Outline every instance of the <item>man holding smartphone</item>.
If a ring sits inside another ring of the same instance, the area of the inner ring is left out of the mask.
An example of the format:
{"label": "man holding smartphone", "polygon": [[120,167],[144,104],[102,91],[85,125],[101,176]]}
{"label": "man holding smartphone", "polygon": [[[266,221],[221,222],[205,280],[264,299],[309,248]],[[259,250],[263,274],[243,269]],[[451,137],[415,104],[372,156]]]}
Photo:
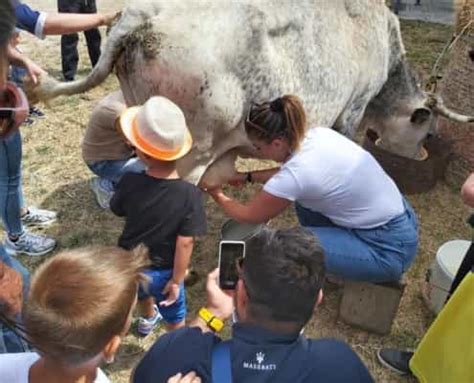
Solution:
{"label": "man holding smartphone", "polygon": [[[322,298],[322,285],[325,274],[324,258],[322,249],[315,237],[305,229],[299,228],[277,230],[266,228],[245,243],[245,257],[238,267],[238,279],[233,294],[224,291],[218,286],[219,274],[218,268],[209,274],[207,282],[207,305],[199,310],[198,318],[187,327],[161,336],[137,366],[132,376],[132,382],[163,382],[178,373],[193,371],[205,382],[315,382],[373,382],[368,371],[355,352],[346,343],[332,339],[309,339],[300,333],[311,318],[316,307]],[[222,329],[224,320],[230,317],[234,311],[237,322],[232,326],[232,340],[223,342],[215,333]],[[227,379],[216,379],[216,370],[229,374]],[[221,352],[222,348],[227,348],[227,352]],[[221,359],[215,359],[217,353]]]}

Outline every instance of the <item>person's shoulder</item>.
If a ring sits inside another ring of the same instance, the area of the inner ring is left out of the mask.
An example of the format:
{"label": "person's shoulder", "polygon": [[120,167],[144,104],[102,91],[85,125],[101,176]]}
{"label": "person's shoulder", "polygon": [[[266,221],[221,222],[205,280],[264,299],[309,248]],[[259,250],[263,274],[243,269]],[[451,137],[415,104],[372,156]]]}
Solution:
{"label": "person's shoulder", "polygon": [[28,371],[32,364],[36,362],[40,357],[37,353],[31,352],[24,353],[12,353],[0,354],[0,376],[7,381],[16,381],[14,380],[9,380],[9,378],[18,378],[18,374],[22,372]]}
{"label": "person's shoulder", "polygon": [[333,363],[339,363],[343,364],[348,360],[354,362],[361,362],[358,356],[348,344],[343,341],[331,338],[324,338],[320,339],[308,340],[311,344],[312,351],[318,354],[318,358],[324,358]]}
{"label": "person's shoulder", "polygon": [[118,115],[120,114],[120,112],[126,109],[126,104],[125,100],[121,91],[117,91],[110,93],[98,102],[94,108],[93,113],[103,115],[101,114],[106,114],[111,112]]}
{"label": "person's shoulder", "polygon": [[[191,350],[202,349],[207,345],[211,347],[217,338],[214,334],[209,332],[203,333],[202,330],[196,327],[185,327],[183,328],[169,332],[163,335],[156,341],[147,354],[149,360],[146,362],[151,362],[160,360],[161,361],[165,360],[169,356],[174,359],[174,351],[184,354],[188,354]],[[146,361],[145,357],[142,361]]]}
{"label": "person's shoulder", "polygon": [[150,182],[149,178],[153,178],[148,176],[144,173],[138,173],[128,172],[123,175],[119,181],[116,186],[116,193],[120,200],[123,198],[134,198],[133,195],[138,192],[145,190],[149,191],[154,187]]}
{"label": "person's shoulder", "polygon": [[309,340],[309,348],[311,355],[311,360],[318,366],[317,370],[318,374],[329,377],[335,381],[341,381],[348,377],[354,382],[371,382],[373,381],[366,367],[355,351],[346,343],[335,339],[325,338],[321,339]]}
{"label": "person's shoulder", "polygon": [[184,327],[177,330],[169,332],[159,338],[156,342],[152,348],[156,346],[159,347],[160,345],[175,346],[180,346],[183,344],[191,343],[193,344],[197,342],[201,344],[210,343],[208,344],[213,344],[215,339],[217,338],[213,333],[209,332],[202,332],[201,328],[195,327]]}
{"label": "person's shoulder", "polygon": [[173,185],[175,189],[178,189],[183,193],[189,196],[194,199],[198,196],[202,196],[202,192],[200,188],[193,184],[185,180],[181,179],[176,179]]}
{"label": "person's shoulder", "polygon": [[96,378],[94,382],[95,383],[111,383],[111,382],[105,373],[99,368],[98,367],[97,372]]}
{"label": "person's shoulder", "polygon": [[34,352],[23,352],[21,353],[6,353],[0,354],[0,365],[3,365],[2,366],[7,363],[13,362],[21,364],[27,364],[31,362],[32,363],[39,359],[40,358],[39,354],[38,354]]}
{"label": "person's shoulder", "polygon": [[342,141],[346,142],[350,140],[342,134],[335,130],[331,128],[318,126],[310,129],[307,132],[305,138],[310,141],[316,141],[320,142],[322,140],[328,140],[338,142],[342,142]]}
{"label": "person's shoulder", "polygon": [[321,350],[327,352],[348,353],[354,353],[350,346],[344,341],[332,338],[322,338],[320,339],[308,339],[311,345],[317,350]]}
{"label": "person's shoulder", "polygon": [[134,373],[134,382],[162,381],[175,374],[190,369],[196,370],[196,366],[210,364],[210,357],[213,345],[219,341],[219,338],[210,332],[203,333],[202,330],[196,327],[184,327],[184,328],[169,332],[160,337],[144,356],[137,366]]}
{"label": "person's shoulder", "polygon": [[117,186],[120,187],[120,186],[131,185],[135,185],[138,183],[142,183],[149,182],[153,181],[153,177],[150,177],[144,173],[126,172],[121,178]]}

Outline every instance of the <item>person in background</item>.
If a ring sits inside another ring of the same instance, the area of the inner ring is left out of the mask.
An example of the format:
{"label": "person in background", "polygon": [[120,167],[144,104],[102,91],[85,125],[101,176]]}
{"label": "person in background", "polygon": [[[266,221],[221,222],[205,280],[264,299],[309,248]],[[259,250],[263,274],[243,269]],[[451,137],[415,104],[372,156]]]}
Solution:
{"label": "person in background", "polygon": [[[21,66],[12,65],[10,68],[10,78],[18,87],[23,88],[23,80],[28,74],[27,70]],[[36,118],[40,119],[45,117],[44,113],[37,107],[33,105],[33,106],[30,105],[29,111],[29,115],[24,122],[25,125],[31,125],[34,123],[34,119]],[[21,42],[21,29],[16,28],[12,36],[11,42],[11,46],[16,50],[21,53],[23,52],[19,46]]]}
{"label": "person in background", "polygon": [[[78,38],[78,33],[72,33],[70,34],[63,34],[61,38],[61,47],[62,69],[63,76],[66,81],[73,81],[77,71],[79,57],[77,48]],[[63,13],[90,14],[97,14],[96,1],[94,0],[58,0],[58,12]],[[101,36],[98,28],[92,28],[84,31],[84,35],[86,40],[89,57],[93,67],[95,66],[99,59],[101,51]]]}
{"label": "person in background", "polygon": [[64,251],[44,262],[34,273],[29,298],[23,306],[24,332],[38,352],[7,354],[0,354],[0,375],[2,382],[29,383],[57,382],[66,383],[88,382],[93,383],[105,383],[109,381],[103,372],[97,367],[104,362],[112,363],[122,340],[130,326],[139,283],[146,280],[142,272],[148,263],[147,250],[143,247],[128,251],[115,247],[91,247]]}
{"label": "person in background", "polygon": [[[53,238],[47,236],[34,234],[26,230],[25,227],[47,226],[57,220],[56,212],[25,205],[22,191],[21,182],[22,141],[19,129],[13,129],[7,134],[0,134],[0,213],[7,235],[4,244],[6,251],[10,254],[25,254],[31,256],[45,255],[54,249],[56,242]],[[13,5],[14,11],[17,18],[17,27],[41,37],[48,34],[54,34],[69,33],[86,29],[99,25],[110,23],[117,14],[98,15],[48,14],[35,11],[28,6],[16,0],[12,0],[9,4]],[[44,72],[36,64],[16,50],[11,45],[7,43],[5,57],[9,58],[10,62],[17,65],[23,65],[34,83],[38,83],[38,78]]]}
{"label": "person in background", "polygon": [[[266,228],[246,242],[246,255],[238,262],[239,278],[232,298],[220,288],[217,283],[219,273],[217,269],[208,275],[206,305],[200,310],[197,318],[186,327],[161,336],[137,365],[131,377],[131,382],[140,383],[164,382],[178,373],[186,374],[193,370],[204,382],[294,382],[369,383],[373,381],[367,369],[353,350],[344,342],[333,339],[311,339],[302,335],[302,331],[312,317],[322,299],[322,289],[325,273],[323,250],[314,235],[306,229],[299,227],[290,229],[274,229]],[[237,321],[232,327],[232,338],[224,343],[217,334],[224,326],[223,322],[233,314]],[[230,375],[228,380],[219,380],[214,374],[214,369],[223,371]]]}
{"label": "person in background", "polygon": [[169,330],[185,326],[186,308],[184,281],[194,247],[194,237],[206,234],[207,226],[202,194],[199,188],[180,179],[176,169],[176,160],[186,155],[192,148],[192,138],[187,126],[184,115],[177,105],[163,97],[152,97],[142,106],[137,106],[126,109],[120,116],[119,124],[124,136],[146,167],[145,173],[126,173],[117,184],[116,191],[110,202],[110,208],[113,213],[125,218],[125,225],[118,242],[119,246],[129,250],[142,243],[148,247],[152,266],[146,272],[151,281],[147,290],[141,289],[138,296],[141,315],[138,324],[138,334],[145,336],[152,332],[163,316]]}
{"label": "person in background", "polygon": [[[417,377],[421,378],[425,374],[423,370],[428,346],[435,356],[428,355],[429,361],[434,359],[438,369],[443,369],[435,372],[441,381],[459,381],[460,377],[454,378],[452,369],[456,367],[456,363],[450,363],[449,355],[455,355],[462,365],[466,365],[471,371],[470,379],[464,376],[462,382],[472,382],[474,377],[472,366],[474,355],[472,347],[474,340],[472,333],[472,320],[474,316],[471,314],[467,324],[468,330],[463,332],[463,325],[466,321],[463,310],[472,311],[474,302],[471,288],[466,297],[456,295],[460,285],[465,282],[469,283],[468,276],[474,272],[474,243],[471,244],[457,272],[450,289],[448,301],[421,341],[416,351],[409,351],[391,348],[382,348],[377,351],[377,356],[380,363],[389,369],[401,375],[407,375],[417,371]],[[471,173],[465,181],[461,189],[461,196],[464,203],[474,210],[474,173]],[[457,327],[461,330],[461,338],[467,339],[468,349],[461,348],[462,356],[455,354],[460,345],[457,341],[458,347],[452,348],[449,339],[460,334],[450,334],[445,330]],[[470,215],[469,223],[474,229],[474,214]],[[432,343],[435,339],[440,341],[434,349]],[[411,360],[415,360],[415,371],[412,370]],[[446,355],[445,361],[436,361],[436,356],[443,360]],[[423,361],[420,368],[420,362],[417,363],[416,358]],[[453,305],[449,304],[453,299],[457,299]],[[470,285],[474,286],[474,282]]]}
{"label": "person in background", "polygon": [[18,353],[30,351],[31,347],[28,341],[26,340],[15,331],[15,326],[21,326],[22,321],[21,316],[21,310],[22,302],[27,296],[29,288],[29,272],[16,260],[7,254],[3,246],[4,245],[0,245],[0,354],[7,353]]}
{"label": "person in background", "polygon": [[18,0],[11,0],[17,20],[17,27],[30,33],[41,39],[48,35],[61,35],[74,33],[88,30],[102,26],[107,26],[111,24],[114,19],[120,15],[120,12],[97,13],[78,14],[70,13],[48,13],[35,10],[28,5]]}
{"label": "person in background", "polygon": [[[7,325],[5,320],[12,321],[19,321],[20,314],[23,296],[27,294],[29,279],[28,274],[25,268],[17,261],[7,254],[2,243],[0,246],[0,353],[5,353],[24,352],[29,350],[28,344]],[[10,129],[20,125],[26,117],[26,109],[22,117],[21,113],[16,113],[15,105],[11,105],[8,99],[4,96],[7,91],[7,77],[9,62],[9,45],[15,24],[15,18],[13,8],[9,2],[0,2],[0,106],[3,110],[5,114],[0,114],[0,132]],[[12,107],[9,114],[7,107]]]}
{"label": "person in background", "polygon": [[[11,112],[2,116],[0,134],[0,215],[7,234],[4,244],[4,249],[10,254],[44,255],[55,247],[55,241],[48,237],[34,234],[25,230],[23,226],[48,225],[56,219],[56,213],[25,206],[21,186],[21,161],[22,151],[19,127],[26,117],[28,112],[28,103],[23,93],[13,84],[7,84],[8,64],[23,65],[34,79],[41,73],[41,69],[29,59],[16,50],[10,45],[14,24],[10,31],[3,31],[5,39],[1,48],[3,52],[1,56],[2,58],[0,89],[2,97],[2,103],[11,108]],[[2,12],[2,21],[6,22],[9,13],[5,9],[5,18]],[[15,23],[13,9],[10,9],[12,13],[11,23]],[[11,3],[7,2],[10,7]]]}
{"label": "person in background", "polygon": [[110,200],[114,194],[117,183],[126,172],[140,173],[145,171],[145,166],[141,160],[135,155],[133,149],[126,143],[120,129],[118,122],[119,116],[126,109],[126,105],[121,89],[109,94],[98,103],[92,111],[82,143],[82,156],[85,162],[91,171],[98,176],[91,180],[91,187],[96,197],[98,204],[103,208],[109,208]]}

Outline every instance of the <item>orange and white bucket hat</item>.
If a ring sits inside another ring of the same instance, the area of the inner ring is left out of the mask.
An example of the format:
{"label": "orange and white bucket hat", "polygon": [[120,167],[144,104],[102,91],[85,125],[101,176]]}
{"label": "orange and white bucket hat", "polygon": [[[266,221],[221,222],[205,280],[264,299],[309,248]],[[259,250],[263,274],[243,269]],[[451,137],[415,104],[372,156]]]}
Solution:
{"label": "orange and white bucket hat", "polygon": [[120,116],[120,127],[125,137],[131,144],[142,152],[155,159],[163,161],[171,161],[179,159],[188,153],[191,149],[193,141],[182,111],[179,107],[167,98],[159,96],[154,96],[149,99],[141,106],[134,106],[126,109]]}

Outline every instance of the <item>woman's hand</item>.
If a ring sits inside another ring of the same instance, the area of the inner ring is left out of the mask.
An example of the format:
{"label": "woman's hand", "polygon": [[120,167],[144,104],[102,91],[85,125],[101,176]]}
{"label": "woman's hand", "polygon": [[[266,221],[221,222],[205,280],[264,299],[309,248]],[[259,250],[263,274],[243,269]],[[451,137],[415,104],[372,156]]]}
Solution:
{"label": "woman's hand", "polygon": [[206,192],[211,195],[212,198],[217,202],[220,197],[225,196],[225,195],[221,186],[219,186],[217,187],[205,189]]}
{"label": "woman's hand", "polygon": [[237,173],[229,180],[228,179],[228,184],[235,187],[241,187],[247,183],[248,175],[248,173],[247,172],[243,173],[239,172],[235,172]]}

